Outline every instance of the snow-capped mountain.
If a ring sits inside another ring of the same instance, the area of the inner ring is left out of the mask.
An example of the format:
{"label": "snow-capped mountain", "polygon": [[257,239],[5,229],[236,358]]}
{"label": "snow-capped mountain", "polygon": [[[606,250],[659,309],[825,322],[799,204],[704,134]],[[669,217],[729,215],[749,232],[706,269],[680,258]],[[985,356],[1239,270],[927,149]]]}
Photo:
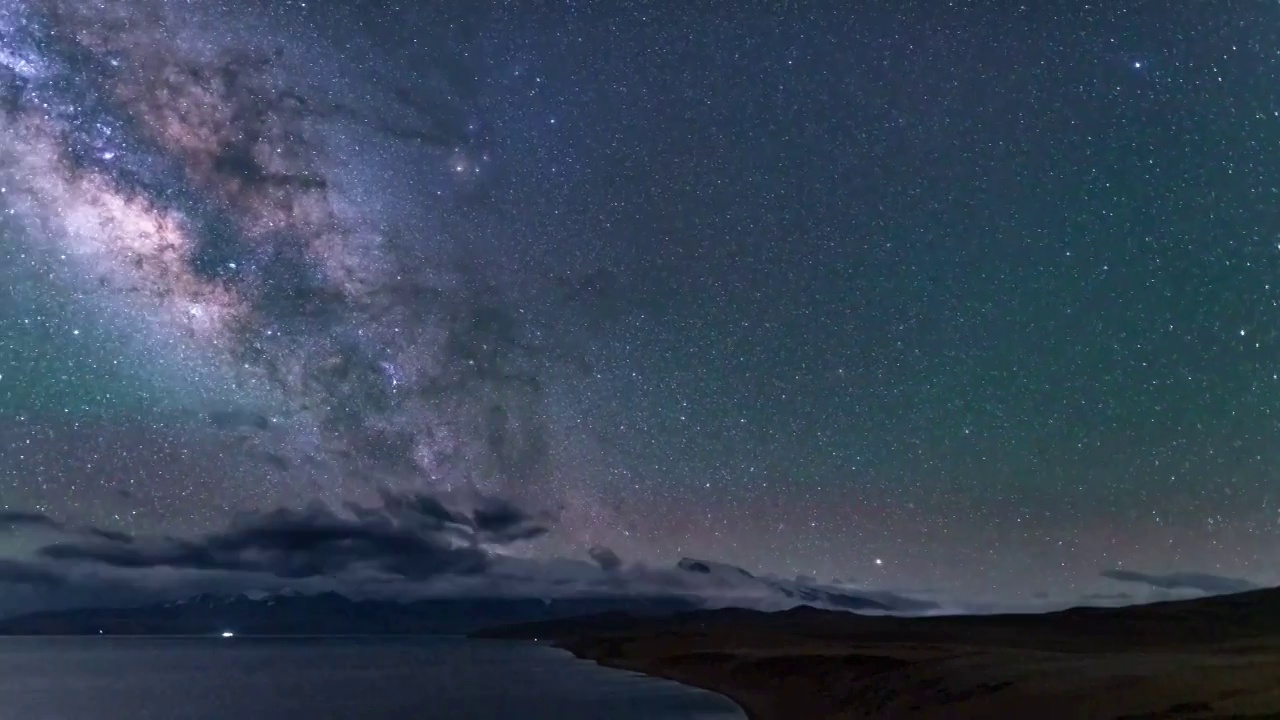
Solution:
{"label": "snow-capped mountain", "polygon": [[789,607],[799,605],[809,605],[820,608],[856,611],[895,612],[917,612],[935,609],[935,603],[905,597],[891,593],[859,589],[820,583],[809,579],[799,578],[791,580],[754,574],[742,568],[724,563],[688,558],[683,558],[677,565],[678,570],[706,585],[713,595],[722,598],[722,604],[732,605]]}

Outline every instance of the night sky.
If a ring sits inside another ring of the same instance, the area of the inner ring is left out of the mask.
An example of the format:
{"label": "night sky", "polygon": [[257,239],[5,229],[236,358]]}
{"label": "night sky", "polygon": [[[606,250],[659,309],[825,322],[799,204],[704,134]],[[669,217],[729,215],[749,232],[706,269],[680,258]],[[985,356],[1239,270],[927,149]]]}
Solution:
{"label": "night sky", "polygon": [[501,2],[416,3],[129,0],[98,8],[78,0],[0,0],[0,505],[131,532],[198,532],[223,525],[235,510],[366,499],[383,487],[494,494],[555,515],[553,532],[520,552],[578,557],[600,544],[629,560],[663,564],[691,554],[785,575],[852,578],[872,586],[982,600],[1082,596],[1112,588],[1100,571],[1205,572],[1263,583],[1280,581],[1280,159],[1280,5],[1262,2],[1201,3]]}

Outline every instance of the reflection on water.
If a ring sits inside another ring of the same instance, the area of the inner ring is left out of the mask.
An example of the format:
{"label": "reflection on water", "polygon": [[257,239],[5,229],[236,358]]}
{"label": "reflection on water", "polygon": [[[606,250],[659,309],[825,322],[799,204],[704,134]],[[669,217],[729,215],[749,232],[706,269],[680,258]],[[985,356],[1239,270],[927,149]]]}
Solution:
{"label": "reflection on water", "polygon": [[534,645],[442,638],[420,639],[259,639],[231,638],[0,638],[0,720],[387,720],[443,718],[463,720],[625,720],[730,719],[746,717],[728,699],[673,683],[598,667],[558,650]]}

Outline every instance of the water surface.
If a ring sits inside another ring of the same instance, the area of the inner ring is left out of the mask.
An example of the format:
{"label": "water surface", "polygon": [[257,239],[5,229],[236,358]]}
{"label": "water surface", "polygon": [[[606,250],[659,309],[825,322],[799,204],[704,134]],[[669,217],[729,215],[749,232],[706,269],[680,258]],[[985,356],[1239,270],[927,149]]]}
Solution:
{"label": "water surface", "polygon": [[599,667],[547,646],[447,638],[414,639],[235,639],[205,638],[0,638],[0,720],[371,720],[448,718],[462,720],[735,720],[746,716],[726,698],[671,682]]}

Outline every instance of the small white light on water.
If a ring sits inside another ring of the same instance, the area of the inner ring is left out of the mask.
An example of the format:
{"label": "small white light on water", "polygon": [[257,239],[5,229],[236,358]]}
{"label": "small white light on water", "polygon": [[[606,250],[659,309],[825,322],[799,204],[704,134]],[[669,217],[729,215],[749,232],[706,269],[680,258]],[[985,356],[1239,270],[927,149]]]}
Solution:
{"label": "small white light on water", "polygon": [[234,637],[234,633],[230,631],[225,631],[221,633],[221,637],[225,638],[229,638]]}

